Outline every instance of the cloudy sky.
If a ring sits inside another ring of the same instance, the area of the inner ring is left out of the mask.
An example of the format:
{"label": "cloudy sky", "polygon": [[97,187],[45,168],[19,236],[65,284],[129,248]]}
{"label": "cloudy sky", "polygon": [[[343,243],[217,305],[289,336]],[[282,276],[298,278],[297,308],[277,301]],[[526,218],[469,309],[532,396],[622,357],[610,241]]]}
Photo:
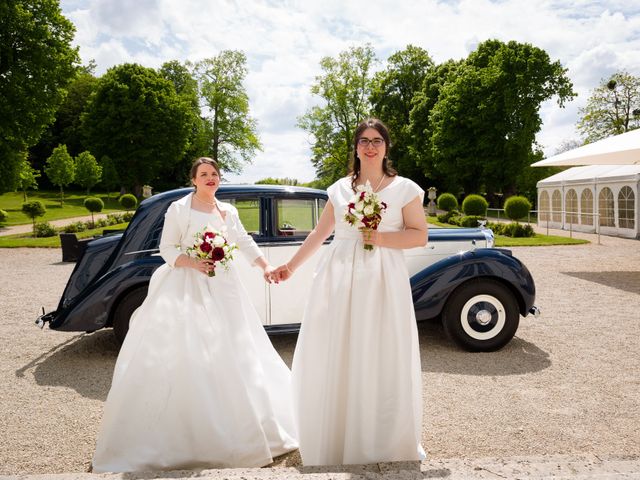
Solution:
{"label": "cloudy sky", "polygon": [[305,132],[296,127],[296,118],[319,101],[309,93],[315,78],[320,73],[319,62],[323,56],[335,56],[349,47],[371,43],[380,61],[375,69],[383,69],[388,56],[410,44],[425,48],[436,62],[464,58],[482,41],[492,38],[530,43],[547,51],[553,60],[559,60],[565,66],[579,96],[563,110],[552,100],[541,107],[543,126],[537,140],[550,156],[562,141],[579,138],[574,128],[579,110],[600,80],[621,69],[640,76],[640,2],[628,0],[597,1],[585,0],[378,0],[363,1],[347,0],[299,1],[289,0],[61,0],[63,12],[76,26],[76,39],[83,61],[96,60],[98,75],[117,64],[133,61],[154,68],[171,59],[196,61],[213,56],[226,49],[241,49],[248,57],[249,73],[245,83],[251,101],[251,114],[257,120],[264,149],[240,175],[228,177],[233,181],[250,182],[269,176],[297,178],[302,181],[313,180],[314,171],[310,162],[309,139]]}

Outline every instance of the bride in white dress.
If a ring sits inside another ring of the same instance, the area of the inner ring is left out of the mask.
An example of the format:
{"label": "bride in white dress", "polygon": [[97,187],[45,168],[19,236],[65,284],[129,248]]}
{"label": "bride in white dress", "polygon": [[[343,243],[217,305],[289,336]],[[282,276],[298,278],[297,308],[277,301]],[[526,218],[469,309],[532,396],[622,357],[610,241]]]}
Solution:
{"label": "bride in white dress", "polygon": [[[279,267],[276,272],[280,280],[286,280],[307,259],[311,256],[335,229],[334,240],[319,263],[305,312],[293,360],[294,405],[302,458],[304,465],[329,465],[421,460],[425,457],[421,444],[422,390],[419,344],[408,274],[402,249],[426,245],[427,227],[422,205],[424,191],[411,180],[397,176],[388,164],[389,132],[379,120],[371,119],[360,124],[355,131],[353,171],[351,175],[336,182],[328,190],[329,199],[316,228],[288,263]],[[387,207],[377,231],[362,233],[344,221],[343,217],[355,187],[368,181]],[[374,245],[373,251],[365,251],[364,244]]]}
{"label": "bride in white dress", "polygon": [[235,207],[214,199],[220,181],[219,168],[213,160],[201,157],[194,164],[190,175],[197,191],[171,204],[166,214],[159,252],[167,262],[152,275],[147,298],[131,317],[130,328],[118,356],[93,459],[93,472],[133,472],[138,471],[233,467],[256,467],[270,464],[274,457],[296,449],[297,443],[292,413],[290,371],[273,347],[243,286],[233,260],[228,271],[218,267],[213,278],[206,275],[212,264],[188,256],[183,252],[194,243],[194,234],[209,226],[217,230],[226,230],[227,241],[236,243],[249,261],[261,267],[268,282],[272,270],[255,243],[242,226]]}

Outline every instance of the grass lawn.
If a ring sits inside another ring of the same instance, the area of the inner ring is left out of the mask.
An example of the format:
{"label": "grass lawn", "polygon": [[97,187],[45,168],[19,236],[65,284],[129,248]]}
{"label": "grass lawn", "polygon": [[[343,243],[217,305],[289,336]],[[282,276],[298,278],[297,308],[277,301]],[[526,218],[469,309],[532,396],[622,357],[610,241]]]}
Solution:
{"label": "grass lawn", "polygon": [[[42,237],[34,238],[28,234],[17,234],[4,236],[0,236],[0,248],[36,247],[41,248],[61,248],[59,235],[48,237]],[[97,228],[76,233],[77,238],[88,238],[103,235],[103,230],[107,229],[109,230],[126,229],[129,223],[123,223],[104,227]]]}
{"label": "grass lawn", "polygon": [[[60,193],[52,191],[30,191],[28,194],[28,202],[39,200],[45,205],[46,211],[45,216],[36,218],[37,222],[46,222],[54,220],[84,216],[90,215],[90,212],[84,207],[83,203],[87,196],[85,192],[65,192],[64,199],[64,206],[60,207]],[[9,215],[7,220],[3,225],[8,226],[26,224],[31,224],[32,220],[24,214],[21,210],[23,203],[23,194],[20,192],[11,192],[0,195],[0,209],[5,210]],[[93,193],[89,196],[101,198],[104,202],[105,206],[101,213],[110,213],[124,210],[118,202],[119,193],[111,193],[110,199],[107,198],[107,193]]]}
{"label": "grass lawn", "polygon": [[[519,237],[515,238],[501,235],[495,235],[495,247],[501,247],[530,246],[572,245],[591,243],[587,240],[558,236],[537,234],[533,237]],[[434,217],[427,217],[427,221],[431,225],[447,228],[461,228],[453,225],[440,222]]]}

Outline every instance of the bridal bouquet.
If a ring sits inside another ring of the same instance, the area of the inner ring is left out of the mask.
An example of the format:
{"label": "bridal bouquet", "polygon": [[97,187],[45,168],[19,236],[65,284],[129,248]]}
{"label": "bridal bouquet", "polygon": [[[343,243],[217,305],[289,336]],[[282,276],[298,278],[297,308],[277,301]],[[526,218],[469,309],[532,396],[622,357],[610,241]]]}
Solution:
{"label": "bridal bouquet", "polygon": [[[349,202],[347,208],[344,218],[351,226],[357,226],[361,231],[372,230],[376,230],[382,219],[382,215],[387,208],[387,203],[380,201],[378,196],[373,190],[368,180],[365,185],[356,186],[356,192]],[[364,250],[373,250],[373,245],[364,244]]]}
{"label": "bridal bouquet", "polygon": [[213,268],[208,274],[210,277],[215,276],[215,269],[218,264],[222,265],[226,271],[229,267],[229,263],[233,258],[233,251],[238,248],[236,244],[228,242],[221,232],[214,230],[208,226],[194,236],[195,240],[193,246],[186,249],[187,255],[202,259],[213,260]]}

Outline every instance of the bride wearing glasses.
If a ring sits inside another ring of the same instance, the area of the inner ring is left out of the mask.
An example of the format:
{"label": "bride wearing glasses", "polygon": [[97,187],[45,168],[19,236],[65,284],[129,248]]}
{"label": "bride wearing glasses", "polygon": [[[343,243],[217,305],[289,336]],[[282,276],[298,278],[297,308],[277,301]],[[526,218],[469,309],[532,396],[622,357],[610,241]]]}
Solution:
{"label": "bride wearing glasses", "polygon": [[[411,180],[398,176],[391,167],[388,157],[390,138],[387,128],[377,118],[361,122],[355,131],[352,173],[328,188],[329,199],[317,225],[291,260],[277,269],[275,274],[279,280],[286,280],[310,257],[335,230],[334,240],[319,263],[302,323],[293,361],[294,408],[303,463],[307,465],[329,465],[421,460],[425,457],[421,444],[422,389],[419,344],[408,273],[402,249],[424,246],[427,241],[427,226],[422,205],[424,191]],[[345,222],[344,215],[357,187],[368,182],[387,207],[377,230],[362,232]],[[373,250],[365,250],[364,245],[373,245]]]}

